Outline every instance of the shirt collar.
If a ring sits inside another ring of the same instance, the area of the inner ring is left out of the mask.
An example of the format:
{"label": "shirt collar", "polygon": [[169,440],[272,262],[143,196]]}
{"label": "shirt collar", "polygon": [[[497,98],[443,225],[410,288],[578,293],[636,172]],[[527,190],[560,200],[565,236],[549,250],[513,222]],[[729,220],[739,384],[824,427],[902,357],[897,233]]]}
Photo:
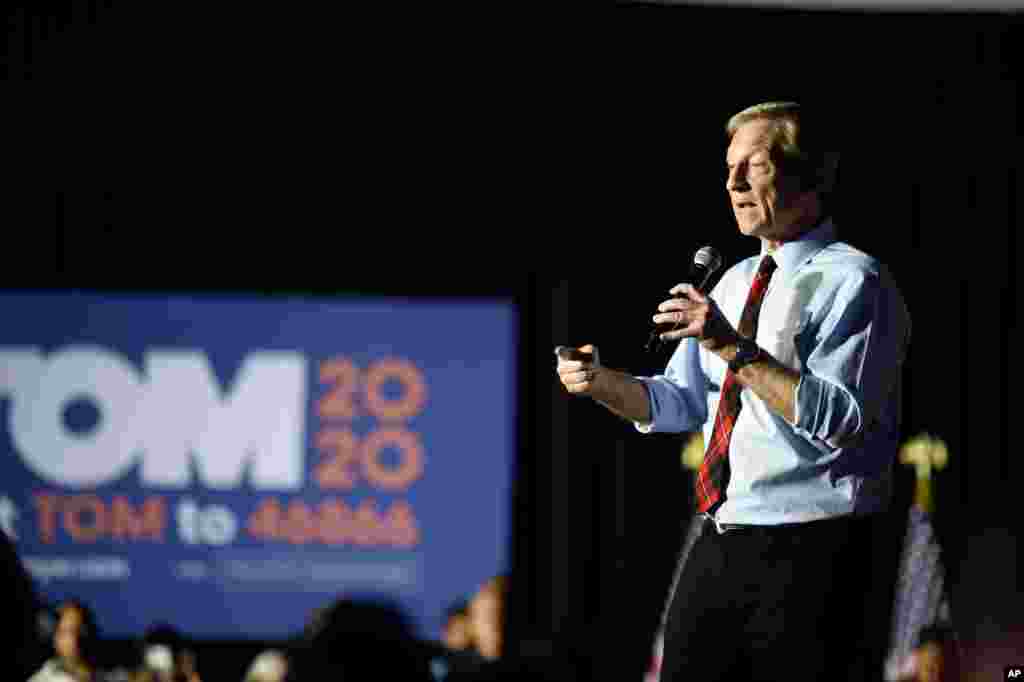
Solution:
{"label": "shirt collar", "polygon": [[[817,227],[795,239],[782,244],[771,254],[779,269],[786,272],[791,272],[823,248],[837,239],[835,226],[831,217],[826,217]],[[762,241],[761,252],[762,257],[768,253],[766,243]]]}

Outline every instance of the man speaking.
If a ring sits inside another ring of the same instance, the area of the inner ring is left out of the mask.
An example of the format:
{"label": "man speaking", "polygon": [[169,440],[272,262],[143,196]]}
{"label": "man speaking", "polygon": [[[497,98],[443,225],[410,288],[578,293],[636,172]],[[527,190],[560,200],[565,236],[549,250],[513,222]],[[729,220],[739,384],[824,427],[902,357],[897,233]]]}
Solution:
{"label": "man speaking", "polygon": [[910,319],[901,295],[884,265],[841,240],[827,207],[838,158],[817,121],[794,102],[768,102],[738,112],[727,121],[726,187],[741,234],[759,239],[761,252],[729,268],[708,296],[692,283],[677,284],[653,316],[661,341],[680,340],[662,376],[638,377],[602,366],[594,346],[560,351],[557,372],[567,392],[591,397],[644,433],[703,430],[707,449],[696,479],[695,499],[705,523],[675,587],[666,622],[661,681],[846,679],[846,675],[880,674],[882,654],[875,632],[886,630],[888,623],[865,623],[865,590],[871,590],[873,522],[889,503],[893,463],[899,442],[902,367],[910,338]]}

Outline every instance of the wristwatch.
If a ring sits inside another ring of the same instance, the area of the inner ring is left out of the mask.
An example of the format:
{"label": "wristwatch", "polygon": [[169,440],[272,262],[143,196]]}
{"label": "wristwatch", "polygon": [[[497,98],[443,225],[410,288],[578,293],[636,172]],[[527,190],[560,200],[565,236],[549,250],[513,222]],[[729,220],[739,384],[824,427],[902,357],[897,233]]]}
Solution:
{"label": "wristwatch", "polygon": [[737,342],[737,349],[733,360],[729,362],[729,368],[733,373],[737,373],[742,367],[758,360],[762,356],[762,352],[759,346],[753,341],[744,337],[740,337]]}

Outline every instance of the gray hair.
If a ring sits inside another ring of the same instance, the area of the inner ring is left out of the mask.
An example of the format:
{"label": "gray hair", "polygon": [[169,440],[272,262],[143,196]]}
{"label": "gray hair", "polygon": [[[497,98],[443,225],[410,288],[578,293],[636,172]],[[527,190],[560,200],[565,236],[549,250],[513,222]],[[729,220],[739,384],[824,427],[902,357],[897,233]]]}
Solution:
{"label": "gray hair", "polygon": [[725,127],[726,137],[731,139],[739,127],[753,120],[768,120],[773,122],[776,133],[776,142],[782,155],[787,170],[799,176],[806,187],[814,188],[820,195],[828,196],[834,189],[838,167],[839,153],[831,146],[833,142],[825,132],[823,122],[818,118],[809,114],[799,103],[788,101],[770,101],[748,107],[730,117]]}

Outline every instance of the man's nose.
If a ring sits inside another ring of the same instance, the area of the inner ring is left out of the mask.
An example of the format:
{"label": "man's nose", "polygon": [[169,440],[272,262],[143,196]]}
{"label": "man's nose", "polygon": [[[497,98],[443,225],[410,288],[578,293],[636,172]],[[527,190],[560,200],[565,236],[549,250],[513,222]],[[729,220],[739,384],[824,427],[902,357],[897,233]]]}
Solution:
{"label": "man's nose", "polygon": [[727,177],[726,187],[728,191],[733,191],[746,189],[748,185],[745,174],[742,170],[742,166],[738,165],[730,170]]}

